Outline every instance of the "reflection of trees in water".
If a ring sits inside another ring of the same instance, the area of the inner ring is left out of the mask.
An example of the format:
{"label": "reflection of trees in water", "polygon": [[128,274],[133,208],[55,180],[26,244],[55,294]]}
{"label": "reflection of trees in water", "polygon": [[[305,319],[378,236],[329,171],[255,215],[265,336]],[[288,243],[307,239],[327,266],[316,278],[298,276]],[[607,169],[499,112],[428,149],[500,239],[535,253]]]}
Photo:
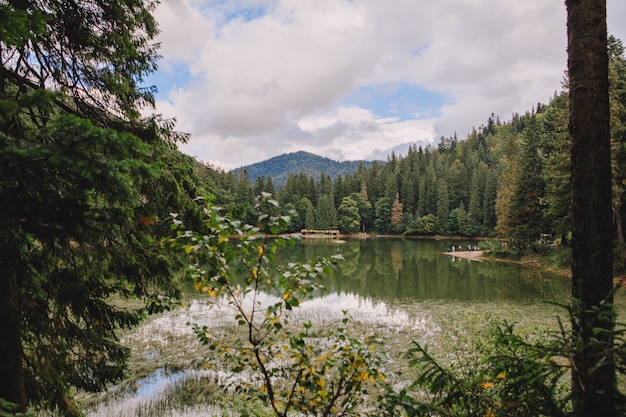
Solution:
{"label": "reflection of trees in water", "polygon": [[394,277],[397,281],[400,271],[402,270],[405,249],[405,245],[401,245],[403,242],[392,241],[390,245],[390,254],[391,266],[394,273]]}
{"label": "reflection of trees in water", "polygon": [[340,262],[336,271],[327,286],[331,291],[351,293],[378,298],[403,298],[423,300],[526,301],[564,299],[569,293],[567,281],[553,275],[519,265],[499,262],[478,262],[452,258],[446,255],[447,242],[392,239],[369,239],[365,240],[348,240],[342,244],[327,242],[306,242],[285,250],[290,252],[286,259],[308,261],[339,253],[346,259]]}

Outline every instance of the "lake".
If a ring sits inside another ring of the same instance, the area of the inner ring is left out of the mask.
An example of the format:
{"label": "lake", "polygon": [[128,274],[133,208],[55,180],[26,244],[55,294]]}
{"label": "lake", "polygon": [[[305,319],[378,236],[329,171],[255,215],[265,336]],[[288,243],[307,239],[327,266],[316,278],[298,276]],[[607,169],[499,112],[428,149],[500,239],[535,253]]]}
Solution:
{"label": "lake", "polygon": [[[569,278],[515,263],[492,261],[473,261],[457,258],[446,251],[453,246],[474,246],[475,242],[459,240],[425,240],[394,238],[348,239],[344,242],[309,239],[281,250],[278,262],[306,261],[341,253],[345,260],[339,263],[333,275],[324,281],[326,291],[295,310],[293,319],[321,324],[333,324],[346,310],[361,333],[377,333],[388,339],[389,349],[403,349],[414,340],[435,346],[453,332],[473,332],[492,319],[516,320],[525,329],[543,329],[555,326],[557,315],[563,315],[564,311],[552,303],[568,303],[570,289]],[[178,411],[171,411],[178,406],[169,397],[186,378],[198,376],[205,372],[196,365],[206,355],[188,323],[206,325],[214,331],[236,332],[231,314],[222,307],[209,307],[206,301],[190,290],[185,306],[150,318],[137,328],[122,335],[122,340],[134,350],[130,365],[135,377],[106,393],[87,397],[86,404],[91,404],[88,415],[94,417],[153,415],[193,416],[198,415],[222,415],[220,408],[202,407],[183,407]],[[217,373],[213,376],[222,381],[232,376]]]}

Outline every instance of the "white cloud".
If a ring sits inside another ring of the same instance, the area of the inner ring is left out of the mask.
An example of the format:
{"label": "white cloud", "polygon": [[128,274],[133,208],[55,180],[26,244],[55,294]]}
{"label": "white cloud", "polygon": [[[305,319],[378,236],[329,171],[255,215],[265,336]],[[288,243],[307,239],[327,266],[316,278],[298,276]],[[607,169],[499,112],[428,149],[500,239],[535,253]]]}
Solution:
{"label": "white cloud", "polygon": [[[164,73],[177,80],[158,104],[158,111],[168,116],[178,116],[179,128],[192,134],[192,140],[182,149],[202,160],[229,169],[255,162],[286,152],[305,150],[336,159],[379,158],[391,149],[413,141],[449,136],[456,132],[462,138],[475,126],[483,124],[492,112],[506,120],[515,112],[524,112],[538,102],[546,102],[560,87],[566,65],[566,14],[563,2],[539,0],[398,0],[390,3],[377,0],[238,0],[225,1],[167,0],[159,6],[156,16],[160,24]],[[345,105],[344,99],[361,87],[411,85],[438,93],[449,100],[438,110],[438,118],[420,119],[413,108],[429,108],[428,103],[418,103],[393,120],[371,108]],[[611,29],[611,21],[621,26],[626,12],[623,0],[609,0],[609,30],[622,39],[626,34]]]}

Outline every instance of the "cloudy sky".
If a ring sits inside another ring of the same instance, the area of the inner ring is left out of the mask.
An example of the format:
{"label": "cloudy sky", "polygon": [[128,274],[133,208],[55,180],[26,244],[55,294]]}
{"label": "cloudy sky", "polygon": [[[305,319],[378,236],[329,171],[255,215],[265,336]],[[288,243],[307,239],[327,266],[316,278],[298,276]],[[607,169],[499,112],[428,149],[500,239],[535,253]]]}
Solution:
{"label": "cloudy sky", "polygon": [[[485,122],[492,112],[506,122],[514,112],[525,112],[538,102],[546,103],[561,87],[566,66],[566,10],[562,0],[164,0],[154,13],[160,25],[161,58],[158,72],[148,80],[159,88],[157,112],[177,119],[177,129],[191,134],[191,141],[180,149],[200,160],[228,170],[290,152],[304,150],[336,160],[383,159],[393,151],[404,155],[408,144],[438,140],[456,133],[460,139]],[[608,0],[608,31],[626,42],[626,0]]]}

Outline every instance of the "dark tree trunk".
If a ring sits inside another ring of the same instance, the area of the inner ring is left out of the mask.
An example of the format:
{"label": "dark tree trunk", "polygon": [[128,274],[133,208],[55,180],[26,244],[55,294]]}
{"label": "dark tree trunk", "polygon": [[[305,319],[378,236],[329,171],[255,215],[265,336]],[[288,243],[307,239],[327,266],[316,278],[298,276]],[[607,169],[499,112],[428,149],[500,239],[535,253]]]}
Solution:
{"label": "dark tree trunk", "polygon": [[[26,399],[24,379],[23,358],[20,331],[21,318],[19,306],[15,276],[0,276],[0,397],[13,403],[18,404],[22,412],[26,412]],[[5,269],[2,273],[8,273]]]}
{"label": "dark tree trunk", "polygon": [[[612,280],[612,219],[609,93],[606,12],[606,0],[566,0],[568,16],[568,59],[570,94],[571,179],[572,189],[572,271],[573,327],[575,346],[572,381],[574,416],[595,417],[616,417],[616,387],[615,366],[609,351],[613,344],[612,332],[615,320],[612,314],[591,314],[590,310],[600,305],[603,300],[611,302]],[[609,359],[600,365],[601,358]]]}

